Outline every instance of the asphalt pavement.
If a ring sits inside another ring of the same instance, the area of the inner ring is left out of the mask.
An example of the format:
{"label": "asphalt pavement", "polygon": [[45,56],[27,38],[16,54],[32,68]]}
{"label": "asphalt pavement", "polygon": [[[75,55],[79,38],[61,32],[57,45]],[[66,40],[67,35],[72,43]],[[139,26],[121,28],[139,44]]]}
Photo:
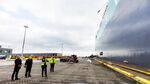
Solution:
{"label": "asphalt pavement", "polygon": [[49,62],[48,64],[48,68],[47,69],[48,73],[48,77],[42,77],[41,74],[41,64],[40,62],[36,63],[33,64],[31,75],[33,76],[29,78],[25,78],[25,69],[26,68],[22,67],[19,73],[19,76],[20,80],[13,81],[9,80],[11,79],[11,75],[13,71],[13,66],[11,65],[4,66],[0,66],[0,84],[135,84],[135,83],[131,81],[127,78],[119,73],[116,72],[110,69],[95,61],[90,62],[86,60],[89,60],[85,58],[84,59],[80,58],[79,61],[79,63],[70,63],[56,62],[55,67],[55,72],[50,72],[49,66]]}

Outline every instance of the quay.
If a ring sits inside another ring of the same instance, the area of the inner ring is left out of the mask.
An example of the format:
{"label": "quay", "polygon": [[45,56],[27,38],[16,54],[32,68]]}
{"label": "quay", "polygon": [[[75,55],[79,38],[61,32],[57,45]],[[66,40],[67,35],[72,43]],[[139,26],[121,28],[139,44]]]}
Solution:
{"label": "quay", "polygon": [[89,59],[85,58],[79,58],[79,63],[72,63],[60,62],[56,62],[55,68],[55,72],[50,72],[49,69],[49,63],[48,66],[47,70],[48,74],[48,77],[42,77],[41,74],[41,62],[33,63],[33,65],[31,73],[32,77],[28,78],[25,78],[25,68],[23,67],[24,65],[22,67],[19,73],[19,76],[20,80],[13,81],[9,80],[11,79],[11,75],[13,71],[13,66],[11,65],[4,66],[0,66],[0,75],[1,73],[0,80],[0,84],[136,84],[135,82],[128,79],[128,78],[121,74],[112,70],[113,69],[108,68],[102,64],[94,60],[93,59],[91,63],[87,61]]}

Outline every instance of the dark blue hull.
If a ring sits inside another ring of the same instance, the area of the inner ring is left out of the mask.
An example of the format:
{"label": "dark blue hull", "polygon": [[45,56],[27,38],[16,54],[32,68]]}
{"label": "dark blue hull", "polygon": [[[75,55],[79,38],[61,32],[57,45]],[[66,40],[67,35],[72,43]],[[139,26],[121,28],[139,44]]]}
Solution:
{"label": "dark blue hull", "polygon": [[[107,59],[121,62],[125,60],[128,60],[130,65],[131,64],[132,64],[144,66],[150,66],[150,0],[120,0],[111,17],[107,23],[105,27],[104,26],[102,32],[98,32],[96,38],[96,52],[100,57]],[[101,56],[98,54],[103,51],[103,55]],[[103,23],[101,23],[100,30],[98,31],[101,31],[101,28]],[[106,15],[105,15],[106,17],[108,16]]]}

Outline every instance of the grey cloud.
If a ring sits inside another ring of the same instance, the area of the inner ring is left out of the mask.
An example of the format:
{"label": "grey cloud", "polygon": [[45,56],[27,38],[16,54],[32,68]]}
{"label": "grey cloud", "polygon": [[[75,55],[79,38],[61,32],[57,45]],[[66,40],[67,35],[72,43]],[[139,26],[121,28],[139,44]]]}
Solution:
{"label": "grey cloud", "polygon": [[[97,26],[95,26],[97,18],[97,10],[99,10],[103,1],[99,0],[94,1],[88,0],[82,0],[84,1],[78,0],[71,0],[56,1],[53,6],[49,6],[48,4],[49,2],[48,0],[46,2],[38,0],[37,3],[32,3],[36,1],[37,0],[31,0],[31,3],[28,3],[28,1],[23,1],[19,2],[15,1],[11,5],[13,9],[13,6],[17,7],[16,11],[8,10],[0,10],[10,15],[4,26],[5,28],[7,24],[7,29],[10,33],[9,32],[8,35],[12,35],[10,36],[6,36],[7,34],[3,32],[4,37],[0,37],[2,42],[6,43],[7,42],[12,45],[13,45],[14,51],[15,52],[20,50],[21,48],[24,30],[23,28],[24,24],[29,26],[29,28],[27,32],[25,48],[25,51],[34,52],[34,50],[39,50],[49,48],[55,48],[60,49],[61,43],[64,43],[64,47],[74,50],[74,48],[78,50],[85,51],[93,50],[94,46],[94,41],[95,33],[97,29]],[[9,1],[5,1],[5,3],[0,3],[4,7],[6,7],[5,9],[10,9],[5,6],[7,6],[8,5],[4,5]],[[12,23],[9,22],[10,18],[12,22]],[[29,4],[28,6],[25,4]],[[51,2],[53,2],[54,1],[50,1]]]}

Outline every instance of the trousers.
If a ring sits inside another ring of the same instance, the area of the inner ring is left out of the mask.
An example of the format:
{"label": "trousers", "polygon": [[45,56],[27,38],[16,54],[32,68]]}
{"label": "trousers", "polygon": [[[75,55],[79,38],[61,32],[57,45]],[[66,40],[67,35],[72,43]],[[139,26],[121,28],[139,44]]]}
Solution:
{"label": "trousers", "polygon": [[25,77],[30,77],[31,75],[30,76],[31,70],[32,67],[31,66],[27,66],[26,69]]}
{"label": "trousers", "polygon": [[51,64],[50,71],[50,72],[54,72],[54,67],[55,63],[51,63],[50,66]]}
{"label": "trousers", "polygon": [[42,71],[42,76],[43,78],[43,74],[45,71],[45,76],[47,76],[47,67],[48,66],[44,65],[42,67],[41,65]]}
{"label": "trousers", "polygon": [[15,65],[14,70],[12,74],[11,79],[12,80],[14,80],[14,74],[15,76],[15,80],[18,79],[18,75],[20,68],[21,67],[16,67]]}

